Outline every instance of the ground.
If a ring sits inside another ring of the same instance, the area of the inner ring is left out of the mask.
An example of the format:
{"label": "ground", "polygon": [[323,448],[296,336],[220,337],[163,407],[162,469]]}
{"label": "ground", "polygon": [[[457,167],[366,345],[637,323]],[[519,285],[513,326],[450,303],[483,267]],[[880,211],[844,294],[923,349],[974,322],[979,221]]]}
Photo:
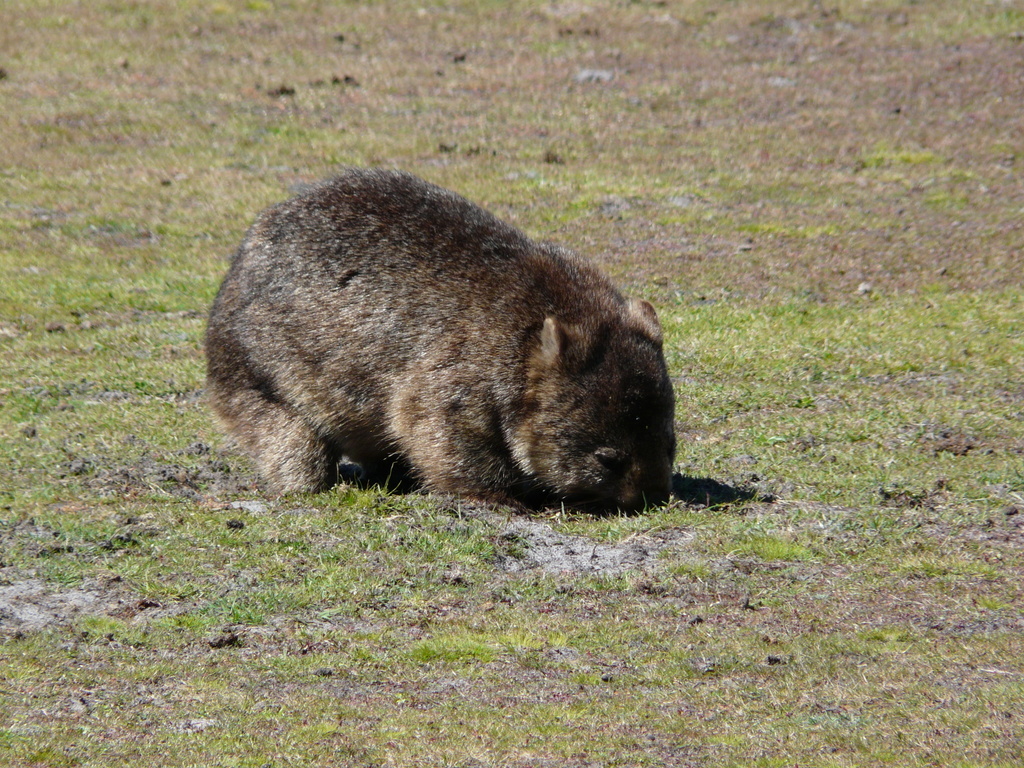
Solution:
{"label": "ground", "polygon": [[[703,766],[1016,766],[1024,762],[1024,235],[1024,13],[1012,2],[511,2],[332,4],[300,1],[96,3],[14,0],[0,8],[0,352],[0,761],[6,765]],[[232,252],[258,210],[347,165],[399,167],[456,190],[535,236],[576,248],[660,312],[677,400],[678,463],[672,503],[634,516],[594,516],[554,508],[527,515],[453,498],[344,486],[319,495],[268,497],[250,465],[218,432],[202,398],[204,317]]]}

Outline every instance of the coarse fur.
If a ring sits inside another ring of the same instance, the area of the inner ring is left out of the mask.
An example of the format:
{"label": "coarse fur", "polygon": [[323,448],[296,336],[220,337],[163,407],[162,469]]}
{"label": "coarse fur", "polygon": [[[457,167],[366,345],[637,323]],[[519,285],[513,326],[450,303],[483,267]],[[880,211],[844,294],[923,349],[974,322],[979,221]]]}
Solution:
{"label": "coarse fur", "polygon": [[209,402],[225,427],[252,456],[273,491],[320,491],[338,482],[338,464],[345,457],[375,478],[405,471],[428,490],[529,505],[560,501],[595,508],[636,510],[668,499],[675,446],[673,394],[662,352],[662,330],[651,304],[623,297],[594,266],[570,250],[534,241],[462,197],[403,172],[352,169],[260,214],[240,246],[211,310],[206,341]]}

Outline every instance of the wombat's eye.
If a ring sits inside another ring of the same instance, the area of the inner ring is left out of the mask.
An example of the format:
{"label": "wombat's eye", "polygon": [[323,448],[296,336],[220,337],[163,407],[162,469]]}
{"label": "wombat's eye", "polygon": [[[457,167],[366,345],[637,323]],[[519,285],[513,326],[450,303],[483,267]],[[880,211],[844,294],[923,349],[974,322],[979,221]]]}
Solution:
{"label": "wombat's eye", "polygon": [[598,462],[605,468],[613,472],[621,472],[626,468],[627,460],[626,456],[612,448],[600,448],[595,451],[593,455]]}

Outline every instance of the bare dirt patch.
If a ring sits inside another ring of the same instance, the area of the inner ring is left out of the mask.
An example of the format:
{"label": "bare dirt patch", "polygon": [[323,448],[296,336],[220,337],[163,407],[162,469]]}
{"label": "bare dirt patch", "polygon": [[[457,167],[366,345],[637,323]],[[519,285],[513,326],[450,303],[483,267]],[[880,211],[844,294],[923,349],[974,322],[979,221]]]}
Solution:
{"label": "bare dirt patch", "polygon": [[74,589],[61,592],[51,592],[47,584],[41,580],[31,579],[0,587],[0,632],[9,633],[27,630],[40,630],[59,623],[65,623],[79,614],[101,612],[111,604],[98,590],[86,589]]}
{"label": "bare dirt patch", "polygon": [[516,519],[504,526],[499,535],[499,541],[505,550],[497,559],[498,568],[512,573],[535,569],[562,574],[617,575],[629,570],[648,570],[656,566],[658,554],[667,547],[681,545],[692,541],[693,534],[680,529],[673,529],[642,536],[634,536],[616,545],[602,544],[587,538],[558,532],[545,523],[526,519]]}
{"label": "bare dirt patch", "polygon": [[145,610],[162,608],[157,602],[139,598],[128,590],[117,580],[92,579],[75,588],[63,588],[40,579],[27,578],[0,587],[0,635],[17,635],[21,633],[71,625],[80,617],[89,616],[132,617]]}

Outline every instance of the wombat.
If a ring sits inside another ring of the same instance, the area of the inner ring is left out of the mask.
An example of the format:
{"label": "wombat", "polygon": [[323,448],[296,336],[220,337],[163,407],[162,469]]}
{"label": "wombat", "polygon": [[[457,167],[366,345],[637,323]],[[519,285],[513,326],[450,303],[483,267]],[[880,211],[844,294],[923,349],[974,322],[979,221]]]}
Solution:
{"label": "wombat", "polygon": [[403,172],[352,169],[262,213],[245,236],[211,309],[206,342],[209,399],[225,427],[253,457],[263,478],[275,492],[320,491],[339,481],[339,463],[345,458],[377,478],[401,470],[427,490],[526,506],[557,502],[590,508],[636,510],[668,500],[675,447],[673,427],[674,397],[662,351],[662,331],[653,307],[645,301],[624,298],[595,267],[568,249],[537,242],[462,197]]}

